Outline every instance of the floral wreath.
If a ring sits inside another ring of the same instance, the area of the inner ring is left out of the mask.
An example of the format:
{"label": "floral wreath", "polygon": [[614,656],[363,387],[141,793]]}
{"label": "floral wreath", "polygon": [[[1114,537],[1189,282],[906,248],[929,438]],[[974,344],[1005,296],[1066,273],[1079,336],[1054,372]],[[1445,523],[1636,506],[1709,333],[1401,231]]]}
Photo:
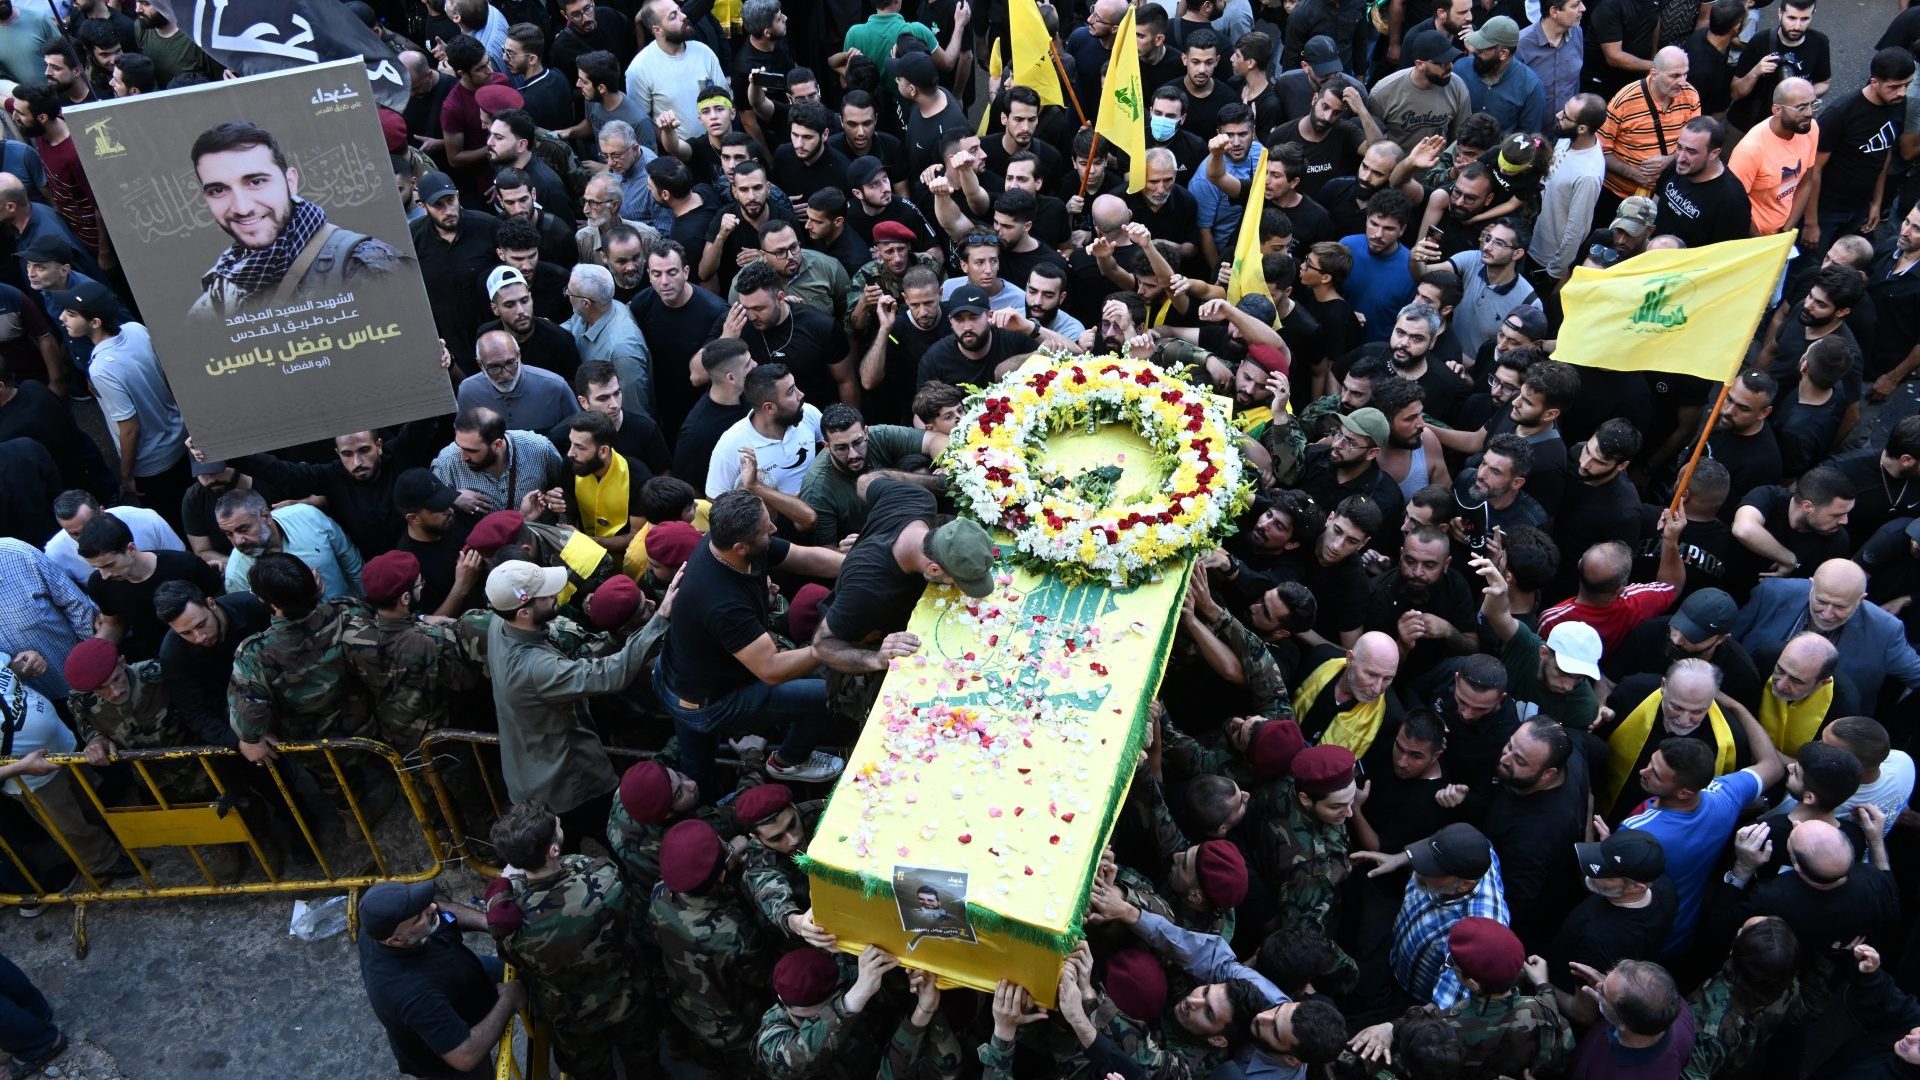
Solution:
{"label": "floral wreath", "polygon": [[[1252,489],[1239,454],[1225,401],[1143,360],[1112,354],[1095,356],[1057,355],[1043,366],[1025,367],[970,397],[943,460],[955,498],[973,517],[1013,534],[1017,562],[1034,565],[1070,581],[1103,580],[1116,587],[1141,584],[1167,563],[1207,551],[1234,530],[1233,521],[1250,501]],[[1163,478],[1153,491],[1116,499],[1121,467],[1108,464],[1069,478],[1047,466],[1045,449],[1052,434],[1081,428],[1091,433],[1104,423],[1127,423],[1147,439]]]}

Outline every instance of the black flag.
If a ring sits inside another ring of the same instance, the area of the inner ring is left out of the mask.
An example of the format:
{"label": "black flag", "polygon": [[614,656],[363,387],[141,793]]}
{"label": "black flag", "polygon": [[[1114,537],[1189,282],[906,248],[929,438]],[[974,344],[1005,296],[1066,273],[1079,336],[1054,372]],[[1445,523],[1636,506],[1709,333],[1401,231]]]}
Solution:
{"label": "black flag", "polygon": [[206,53],[238,75],[254,75],[340,59],[362,59],[379,104],[404,113],[409,99],[409,80],[395,53],[339,0],[151,0]]}

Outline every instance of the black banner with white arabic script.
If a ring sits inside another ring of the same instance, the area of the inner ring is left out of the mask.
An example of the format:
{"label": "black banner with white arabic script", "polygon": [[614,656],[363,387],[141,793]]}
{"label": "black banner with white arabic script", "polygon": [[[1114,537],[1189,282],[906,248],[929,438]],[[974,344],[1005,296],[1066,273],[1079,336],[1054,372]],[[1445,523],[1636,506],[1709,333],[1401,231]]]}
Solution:
{"label": "black banner with white arabic script", "polygon": [[352,59],[363,62],[377,102],[400,113],[405,111],[409,97],[409,80],[395,53],[339,0],[151,0],[206,53],[238,75],[264,74],[333,60]]}

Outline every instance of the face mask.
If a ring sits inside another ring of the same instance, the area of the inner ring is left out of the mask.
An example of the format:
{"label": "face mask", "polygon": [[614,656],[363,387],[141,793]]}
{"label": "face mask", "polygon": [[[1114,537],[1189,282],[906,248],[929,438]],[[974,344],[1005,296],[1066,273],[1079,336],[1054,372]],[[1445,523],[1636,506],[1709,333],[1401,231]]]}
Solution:
{"label": "face mask", "polygon": [[1155,115],[1150,117],[1150,131],[1153,138],[1157,141],[1163,142],[1171,138],[1177,130],[1178,122],[1174,119]]}

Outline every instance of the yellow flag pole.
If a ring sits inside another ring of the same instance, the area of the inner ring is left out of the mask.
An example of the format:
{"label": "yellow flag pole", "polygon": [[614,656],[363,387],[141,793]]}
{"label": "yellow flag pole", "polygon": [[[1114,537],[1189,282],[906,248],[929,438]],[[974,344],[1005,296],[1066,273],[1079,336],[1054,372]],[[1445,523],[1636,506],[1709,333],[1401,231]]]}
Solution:
{"label": "yellow flag pole", "polygon": [[1052,60],[1059,78],[1060,83],[1074,109],[1082,127],[1087,126],[1088,122],[1063,63],[1058,54],[1055,41],[1050,36],[1047,47],[1049,56]]}
{"label": "yellow flag pole", "polygon": [[1721,387],[1690,457],[1679,476],[1669,510],[1676,514],[1680,512],[1681,503],[1696,467],[1704,452],[1709,438],[1723,407],[1729,396],[1732,385],[1740,376],[1738,370]]}

